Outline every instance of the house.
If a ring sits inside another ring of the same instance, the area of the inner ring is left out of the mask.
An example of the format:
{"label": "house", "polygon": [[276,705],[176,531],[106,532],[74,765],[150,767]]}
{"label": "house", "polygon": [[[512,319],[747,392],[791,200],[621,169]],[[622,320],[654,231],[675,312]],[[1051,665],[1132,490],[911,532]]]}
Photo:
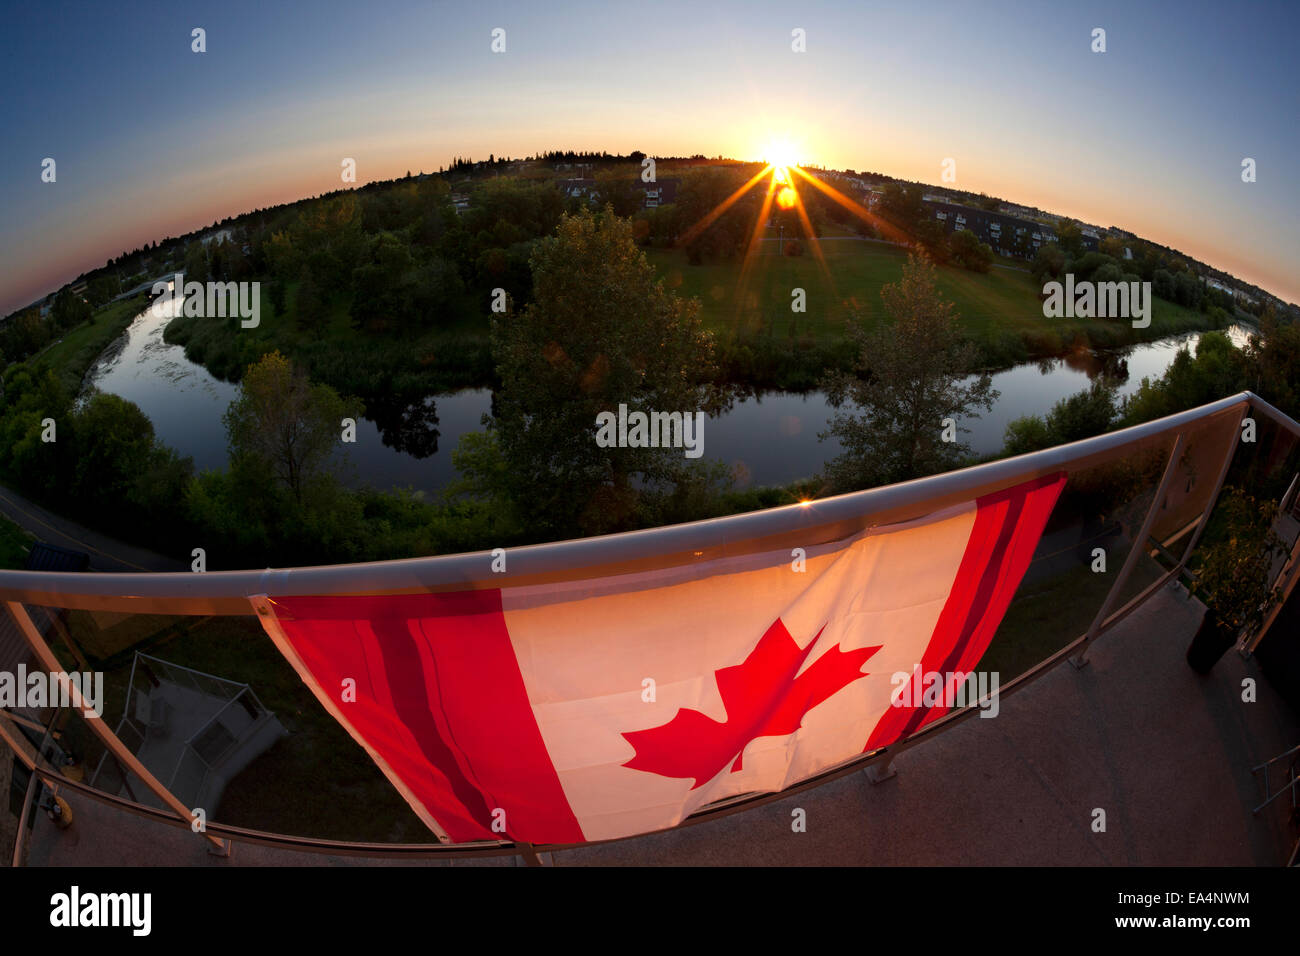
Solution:
{"label": "house", "polygon": [[[922,201],[933,216],[934,220],[951,232],[969,231],[1000,255],[1028,257],[1046,242],[1056,242],[1057,238],[1051,229],[1039,223],[1002,212],[964,206],[944,199],[934,198],[936,194],[932,194]],[[1085,247],[1090,241],[1095,248],[1096,240],[1084,239]]]}
{"label": "house", "polygon": [[660,206],[672,204],[675,200],[679,180],[673,179],[664,179],[651,183],[637,183],[644,193],[643,208],[656,208]]}

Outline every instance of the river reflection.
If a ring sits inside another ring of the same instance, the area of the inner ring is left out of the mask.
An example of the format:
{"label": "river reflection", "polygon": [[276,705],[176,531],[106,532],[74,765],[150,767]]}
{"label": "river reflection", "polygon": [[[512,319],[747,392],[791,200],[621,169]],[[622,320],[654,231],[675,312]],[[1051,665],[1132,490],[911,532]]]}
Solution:
{"label": "river reflection", "polygon": [[[159,438],[182,454],[192,456],[198,469],[222,468],[226,462],[226,441],[221,416],[238,391],[235,385],[219,381],[184,356],[183,349],[161,341],[169,313],[146,309],[89,372],[87,383],[135,402],[153,422]],[[365,419],[357,423],[356,443],[348,447],[350,482],[385,489],[399,485],[432,494],[455,478],[450,456],[465,433],[481,430],[482,415],[491,413],[492,397],[488,389],[473,389],[416,400],[369,400]],[[722,461],[734,469],[743,484],[779,484],[814,475],[839,449],[837,442],[817,440],[832,413],[823,393],[770,392],[736,399],[728,409],[705,420],[703,461]],[[1200,335],[1193,333],[1102,354],[1083,349],[1059,359],[1028,363],[993,375],[993,385],[1002,393],[992,412],[960,423],[972,431],[964,437],[978,454],[992,454],[1001,448],[1007,423],[1020,416],[1046,413],[1056,401],[1082,390],[1102,374],[1120,381],[1120,395],[1133,394],[1144,376],[1157,377],[1165,371],[1180,348],[1193,348]],[[1246,331],[1235,327],[1229,333],[1236,345],[1245,344]]]}

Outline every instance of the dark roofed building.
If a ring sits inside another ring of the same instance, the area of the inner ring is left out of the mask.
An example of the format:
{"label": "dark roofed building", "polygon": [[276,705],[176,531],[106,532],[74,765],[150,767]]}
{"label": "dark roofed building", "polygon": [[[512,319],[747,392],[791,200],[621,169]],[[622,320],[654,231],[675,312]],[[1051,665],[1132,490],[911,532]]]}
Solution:
{"label": "dark roofed building", "polygon": [[[986,243],[997,253],[1008,256],[1016,255],[1016,235],[1022,236],[1027,257],[1031,257],[1045,243],[1057,241],[1056,233],[1051,227],[1039,222],[996,212],[928,199],[923,204],[927,217],[941,223],[949,233],[963,229],[973,233],[981,242]],[[1096,250],[1099,241],[1095,231],[1088,229],[1082,237],[1084,251]]]}

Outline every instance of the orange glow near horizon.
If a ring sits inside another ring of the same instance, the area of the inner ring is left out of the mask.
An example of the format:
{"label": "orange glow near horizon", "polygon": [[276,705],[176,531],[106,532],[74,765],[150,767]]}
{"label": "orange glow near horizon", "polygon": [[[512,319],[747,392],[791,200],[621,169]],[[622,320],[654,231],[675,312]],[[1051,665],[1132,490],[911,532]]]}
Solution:
{"label": "orange glow near horizon", "polygon": [[801,157],[797,148],[789,139],[770,140],[763,150],[763,159],[775,169],[783,173],[788,168],[799,164]]}
{"label": "orange glow near horizon", "polygon": [[[794,164],[780,165],[769,163],[683,234],[677,242],[679,247],[690,243],[741,198],[766,177],[767,181],[766,192],[742,257],[734,301],[738,319],[745,308],[748,282],[753,265],[771,220],[774,206],[782,210],[795,210],[802,239],[807,241],[818,266],[834,295],[835,282],[811,221],[791,174],[795,173],[838,201],[849,206],[869,222],[876,219],[868,211],[819,181]],[[784,254],[784,248],[778,248],[777,255]]]}

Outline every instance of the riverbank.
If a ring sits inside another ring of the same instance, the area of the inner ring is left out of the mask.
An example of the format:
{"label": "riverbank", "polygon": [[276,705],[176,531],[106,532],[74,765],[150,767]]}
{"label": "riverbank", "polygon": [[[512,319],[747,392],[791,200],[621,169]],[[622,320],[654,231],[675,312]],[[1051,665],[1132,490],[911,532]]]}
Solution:
{"label": "riverbank", "polygon": [[63,337],[29,358],[23,364],[32,369],[48,368],[54,371],[63,387],[71,394],[77,394],[81,389],[84,377],[106,349],[117,342],[147,304],[147,296],[142,295],[116,301],[93,312],[91,321],[71,330]]}
{"label": "riverbank", "polygon": [[[804,386],[793,381],[791,364],[800,370],[799,380],[815,384],[824,368],[845,367],[855,357],[849,347],[848,325],[853,322],[869,330],[887,320],[880,290],[901,278],[909,252],[904,246],[872,242],[823,242],[821,261],[809,251],[800,256],[780,255],[774,247],[755,256],[741,288],[738,262],[689,264],[684,250],[650,249],[646,254],[668,287],[680,295],[699,299],[704,324],[715,333],[725,356],[733,354],[728,383],[798,390]],[[1150,326],[1136,330],[1128,320],[1044,318],[1040,290],[1027,270],[993,269],[984,274],[949,266],[937,266],[934,273],[940,293],[954,306],[964,333],[979,351],[981,369],[998,370],[1029,361],[1061,357],[1080,350],[1117,348],[1215,327],[1207,314],[1153,297]],[[820,367],[805,360],[791,363],[790,354],[810,358],[829,357],[834,363]],[[793,311],[793,291],[802,289],[805,311]],[[768,360],[744,366],[743,353],[746,349]]]}
{"label": "riverbank", "polygon": [[[781,486],[813,475],[841,450],[835,439],[818,440],[833,412],[823,392],[760,391],[738,397],[728,410],[705,421],[703,462],[721,462],[737,474],[739,487]],[[354,466],[355,484],[377,488],[408,487],[433,495],[457,478],[450,456],[463,436],[482,430],[481,417],[492,412],[492,390],[482,388],[424,397],[400,415],[359,422],[357,441],[347,449]],[[1143,378],[1159,378],[1183,347],[1194,351],[1201,333],[1186,333],[1116,351],[1076,351],[1063,358],[1024,363],[993,373],[993,385],[1002,395],[991,411],[959,423],[972,431],[963,435],[977,457],[994,457],[1001,452],[1007,423],[1025,415],[1045,415],[1055,402],[1086,389],[1099,374],[1122,380],[1117,396],[1122,399],[1136,392]],[[219,427],[221,404],[203,389],[180,390],[197,378],[181,375],[176,365],[184,360],[154,348],[140,350],[143,357],[165,363],[170,375],[164,390],[153,391],[154,376],[140,375],[138,385],[125,394],[153,416],[162,439],[177,444],[202,467],[222,467],[225,451],[224,436]],[[374,406],[367,414],[375,416],[382,410]],[[1240,344],[1245,332],[1234,334]]]}
{"label": "riverbank", "polygon": [[269,352],[278,350],[306,369],[313,380],[371,402],[386,397],[424,395],[467,388],[490,387],[494,382],[487,323],[459,323],[431,328],[416,337],[403,337],[378,331],[364,331],[354,325],[347,308],[335,305],[311,324],[304,323],[297,312],[301,282],[285,284],[283,311],[277,312],[267,287],[262,288],[260,325],[254,329],[243,329],[238,318],[227,319],[180,315],[170,321],[163,335],[165,343],[184,347],[185,356],[224,382],[238,382],[248,366]]}
{"label": "riverbank", "polygon": [[[735,260],[690,265],[683,250],[650,248],[643,251],[668,289],[699,301],[702,321],[716,338],[722,385],[751,390],[805,391],[816,387],[827,370],[849,370],[855,358],[848,324],[853,321],[869,329],[886,320],[879,290],[901,277],[908,250],[886,243],[826,242],[823,249],[824,264],[810,253],[794,258],[766,248],[754,257],[741,289],[741,264]],[[249,364],[276,348],[307,369],[313,379],[370,402],[399,400],[496,385],[486,316],[445,325],[436,320],[416,337],[354,326],[347,303],[337,303],[312,323],[303,323],[298,310],[300,282],[286,283],[281,312],[276,312],[268,284],[263,285],[260,327],[244,330],[237,320],[180,315],[167,326],[163,341],[184,347],[186,357],[224,381],[237,382]],[[957,310],[964,331],[978,349],[982,370],[1003,370],[1024,362],[1059,358],[1088,349],[1114,349],[1216,327],[1206,313],[1154,298],[1150,326],[1136,330],[1127,320],[1043,318],[1039,291],[1028,272],[1000,267],[983,274],[951,267],[936,268],[939,289]],[[804,312],[792,311],[792,290],[804,291]]]}

